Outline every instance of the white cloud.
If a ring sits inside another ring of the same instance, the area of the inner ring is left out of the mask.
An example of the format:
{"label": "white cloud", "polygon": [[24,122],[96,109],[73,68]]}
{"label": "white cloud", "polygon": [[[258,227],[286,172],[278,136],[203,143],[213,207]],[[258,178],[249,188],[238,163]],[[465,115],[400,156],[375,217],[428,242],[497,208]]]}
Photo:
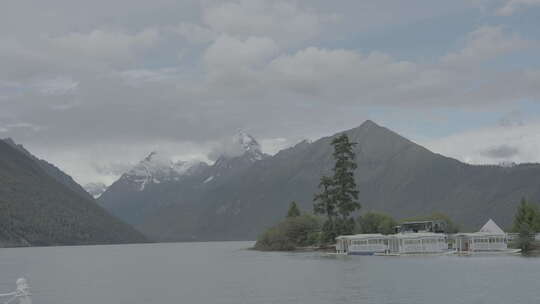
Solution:
{"label": "white cloud", "polygon": [[168,82],[172,82],[179,79],[178,78],[179,71],[174,68],[164,68],[160,69],[133,69],[121,71],[114,74],[117,75],[124,80],[126,84],[133,86],[140,86],[145,84],[143,83]]}
{"label": "white cloud", "polygon": [[104,60],[113,63],[119,61],[123,62],[132,60],[134,55],[137,50],[150,48],[156,44],[160,37],[159,31],[152,29],[146,29],[142,31],[134,33],[130,33],[123,31],[113,31],[101,29],[95,29],[88,33],[73,32],[59,37],[50,38],[50,41],[56,46],[66,51],[70,51],[79,56],[83,55],[86,56]]}
{"label": "white cloud", "polygon": [[320,32],[321,28],[325,22],[332,20],[332,16],[326,16],[316,12],[301,8],[296,1],[276,1],[254,0],[237,0],[233,1],[209,1],[205,6],[203,12],[203,21],[216,32],[222,33],[233,36],[237,36],[245,39],[252,36],[266,36],[280,42],[286,41],[290,42],[307,40],[312,38]]}
{"label": "white cloud", "polygon": [[[19,140],[85,182],[98,181],[100,175],[91,164],[99,154],[99,166],[118,163],[135,163],[155,148],[152,142],[168,145],[183,159],[206,154],[211,148],[204,143],[215,141],[239,128],[246,128],[261,136],[264,150],[272,153],[297,138],[318,136],[358,125],[369,113],[363,111],[370,106],[391,107],[397,119],[405,119],[401,109],[422,110],[426,108],[460,106],[466,109],[508,105],[523,99],[540,100],[540,72],[534,57],[528,57],[510,68],[503,66],[495,73],[484,66],[472,64],[520,50],[529,43],[517,34],[496,26],[481,27],[468,35],[461,50],[446,56],[447,64],[431,61],[447,52],[439,42],[426,42],[435,35],[443,40],[456,39],[447,30],[435,31],[419,29],[419,24],[435,24],[438,16],[449,20],[467,9],[456,1],[439,2],[427,1],[345,1],[338,4],[327,1],[295,0],[113,1],[98,0],[76,3],[66,0],[58,0],[54,6],[40,1],[16,1],[0,13],[0,125],[7,135]],[[497,145],[487,145],[479,150],[497,153],[514,151]],[[456,24],[470,24],[472,19],[455,20]],[[196,141],[197,148],[190,148],[185,142]],[[417,45],[420,34],[425,41]],[[28,16],[21,23],[18,16]]]}
{"label": "white cloud", "polygon": [[19,129],[25,131],[32,130],[30,131],[36,132],[40,131],[44,128],[43,127],[32,123],[24,122],[18,122],[14,123],[10,123],[1,128],[7,131],[12,131],[15,129]]}
{"label": "white cloud", "polygon": [[523,39],[516,33],[509,33],[505,32],[503,26],[482,26],[467,35],[465,47],[458,52],[450,53],[441,58],[442,62],[449,65],[464,65],[477,64],[506,54],[524,49],[532,45],[532,43]]}
{"label": "white cloud", "polygon": [[74,178],[79,183],[83,185],[92,182],[100,182],[109,185],[143,159],[152,151],[159,151],[159,154],[168,156],[175,161],[181,160],[186,161],[198,160],[203,161],[208,161],[206,153],[214,143],[193,143],[184,141],[175,142],[159,140],[149,141],[119,145],[111,142],[94,142],[84,145],[84,149],[80,150],[67,149],[64,147],[48,147],[29,145],[23,145],[35,155],[48,161],[56,165]]}
{"label": "white cloud", "polygon": [[415,106],[426,105],[436,106],[451,102],[470,102],[464,98],[458,101],[454,100],[456,95],[464,95],[462,85],[466,83],[471,76],[465,75],[456,75],[451,71],[432,66],[423,65],[410,61],[398,60],[386,54],[379,52],[373,52],[365,54],[353,50],[337,49],[325,49],[310,47],[289,55],[283,55],[276,58],[266,67],[262,83],[266,86],[272,85],[272,90],[277,90],[294,94],[293,100],[300,101],[308,99],[311,104],[318,101],[322,104],[335,105],[399,105]]}
{"label": "white cloud", "polygon": [[2,67],[0,70],[0,82],[5,83],[16,83],[20,84],[33,78],[47,75],[52,70],[60,68],[51,63],[51,57],[55,56],[52,54],[48,54],[47,50],[34,49],[25,45],[16,39],[12,38],[5,38],[0,41],[0,66]]}
{"label": "white cloud", "polygon": [[227,67],[244,66],[252,66],[263,62],[276,53],[279,49],[277,45],[272,39],[265,37],[252,37],[242,40],[229,36],[224,35],[218,38],[206,51],[204,55],[204,61],[207,66],[214,67],[229,66]]}
{"label": "white cloud", "polygon": [[503,126],[497,126],[484,128],[461,133],[424,143],[426,147],[435,152],[458,159],[465,162],[473,164],[498,164],[502,162],[513,162],[517,163],[528,162],[540,162],[540,123],[532,123],[527,125]]}
{"label": "white cloud", "polygon": [[279,49],[278,45],[271,39],[266,37],[252,37],[242,40],[229,36],[223,35],[216,40],[213,44],[208,47],[203,56],[203,61],[207,70],[208,76],[211,81],[223,81],[230,83],[234,81],[251,82],[250,78],[252,77],[253,69],[261,68]]}
{"label": "white cloud", "polygon": [[496,14],[502,16],[509,16],[520,10],[522,10],[529,6],[540,6],[540,0],[506,0],[505,4],[498,9],[497,8]]}
{"label": "white cloud", "polygon": [[218,34],[212,30],[206,27],[192,23],[182,22],[177,26],[170,28],[173,32],[181,36],[191,43],[195,44],[208,43],[216,39]]}
{"label": "white cloud", "polygon": [[275,138],[268,138],[260,140],[261,148],[264,153],[271,155],[273,155],[286,148],[293,146],[296,143],[301,141],[299,140],[292,140],[287,138],[281,137],[277,137]]}
{"label": "white cloud", "polygon": [[46,79],[38,81],[35,85],[36,89],[43,95],[62,95],[72,93],[76,91],[78,87],[79,83],[70,77],[56,77],[54,78]]}

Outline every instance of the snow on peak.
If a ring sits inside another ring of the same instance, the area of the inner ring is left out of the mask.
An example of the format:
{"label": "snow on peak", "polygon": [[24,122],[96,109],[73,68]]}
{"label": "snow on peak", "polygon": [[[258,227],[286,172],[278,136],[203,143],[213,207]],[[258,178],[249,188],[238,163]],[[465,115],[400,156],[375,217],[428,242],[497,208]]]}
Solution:
{"label": "snow on peak", "polygon": [[126,178],[139,186],[139,191],[143,191],[149,183],[157,184],[168,181],[177,180],[182,176],[189,175],[193,173],[196,169],[201,167],[204,163],[197,161],[183,161],[173,162],[171,159],[160,153],[153,151],[146,157],[129,171],[125,175]]}
{"label": "snow on peak", "polygon": [[261,150],[261,146],[254,137],[243,131],[239,131],[238,133],[233,136],[220,141],[218,145],[209,153],[208,158],[213,159],[220,160],[246,156],[251,160],[254,161],[262,159],[264,155]]}
{"label": "snow on peak", "polygon": [[514,162],[510,161],[502,161],[504,162],[500,162],[499,161],[498,166],[506,168],[511,168],[516,166],[518,165]]}
{"label": "snow on peak", "polygon": [[100,182],[92,182],[94,183],[89,183],[84,186],[84,189],[96,199],[98,198],[106,191],[107,187],[106,185]]}
{"label": "snow on peak", "polygon": [[153,157],[155,159],[158,154],[156,151],[152,151],[149,155],[144,158],[144,161],[152,161]]}
{"label": "snow on peak", "polygon": [[243,152],[252,152],[258,154],[262,154],[260,144],[256,141],[254,137],[247,133],[241,130],[234,136],[233,137],[233,142],[237,144],[242,148]]}
{"label": "snow on peak", "polygon": [[161,172],[170,170],[172,168],[173,164],[171,160],[158,153],[153,151],[134,167],[128,172],[128,175],[139,176],[149,176],[154,175]]}
{"label": "snow on peak", "polygon": [[172,168],[175,173],[179,175],[189,175],[195,171],[196,170],[205,165],[205,163],[198,161],[193,160],[191,161],[179,161],[173,164]]}

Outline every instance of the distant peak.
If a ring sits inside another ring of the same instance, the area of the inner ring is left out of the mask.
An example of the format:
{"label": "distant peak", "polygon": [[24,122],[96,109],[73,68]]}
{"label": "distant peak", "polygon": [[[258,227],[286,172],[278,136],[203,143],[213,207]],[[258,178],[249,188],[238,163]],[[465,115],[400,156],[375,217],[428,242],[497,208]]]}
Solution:
{"label": "distant peak", "polygon": [[12,138],[8,137],[1,140],[3,141],[12,147],[20,151],[29,156],[34,157],[25,147],[21,144],[16,143]]}
{"label": "distant peak", "polygon": [[260,152],[261,148],[260,145],[254,137],[242,130],[239,130],[233,137],[233,142],[237,144],[246,152]]}
{"label": "distant peak", "polygon": [[261,146],[253,136],[242,130],[240,130],[234,135],[223,140],[210,152],[209,157],[210,158],[216,159],[216,164],[227,162],[231,159],[235,159],[241,157],[252,162],[263,159],[266,155],[262,151]]}
{"label": "distant peak", "polygon": [[156,151],[153,151],[149,153],[150,154],[143,159],[146,161],[151,161],[152,159],[157,153]]}
{"label": "distant peak", "polygon": [[174,161],[164,153],[153,151],[141,161],[121,177],[128,180],[138,185],[139,191],[143,191],[148,184],[158,184],[162,182],[173,181],[179,180],[181,177],[193,174],[204,167],[206,163],[194,160],[190,161]]}
{"label": "distant peak", "polygon": [[22,148],[23,149],[25,148],[20,144],[16,143],[12,138],[8,137],[9,138],[5,138],[1,140],[12,146],[20,149]]}
{"label": "distant peak", "polygon": [[107,187],[104,183],[98,182],[92,182],[83,186],[84,189],[95,199],[99,198],[101,195],[102,194],[106,191]]}
{"label": "distant peak", "polygon": [[378,127],[380,126],[371,120],[367,120],[361,124],[360,127],[364,127],[362,128],[369,127]]}
{"label": "distant peak", "polygon": [[1,139],[5,142],[13,145],[16,145],[15,141],[11,138],[9,137],[7,138]]}

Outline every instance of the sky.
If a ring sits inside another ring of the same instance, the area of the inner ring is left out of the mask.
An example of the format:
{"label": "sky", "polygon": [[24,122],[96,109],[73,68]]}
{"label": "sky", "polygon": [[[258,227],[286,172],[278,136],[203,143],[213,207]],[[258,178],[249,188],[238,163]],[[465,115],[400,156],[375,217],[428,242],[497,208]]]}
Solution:
{"label": "sky", "polygon": [[354,127],[370,119],[436,152],[473,164],[540,162],[540,0],[374,0],[310,1],[260,0],[152,0],[102,0],[84,1],[62,0],[3,0],[0,16],[0,138],[10,137],[38,156],[55,164],[83,184],[94,182],[110,183],[152,151],[159,150],[177,160],[207,160],[224,140],[242,129],[257,138],[266,152],[271,154],[305,139],[312,140]]}

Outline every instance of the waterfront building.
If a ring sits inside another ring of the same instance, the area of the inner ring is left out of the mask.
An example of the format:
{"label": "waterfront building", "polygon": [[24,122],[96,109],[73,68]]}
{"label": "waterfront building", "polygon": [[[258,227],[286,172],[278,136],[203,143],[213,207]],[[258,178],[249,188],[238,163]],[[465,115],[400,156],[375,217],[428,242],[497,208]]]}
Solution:
{"label": "waterfront building", "polygon": [[409,254],[422,254],[443,253],[448,251],[448,244],[446,235],[441,233],[423,232],[417,233],[401,233],[390,236],[389,244],[390,252],[388,253]]}
{"label": "waterfront building", "polygon": [[459,253],[490,252],[503,252],[508,250],[508,235],[491,219],[477,232],[471,233],[460,233],[453,235],[455,249]]}
{"label": "waterfront building", "polygon": [[443,253],[448,251],[448,242],[445,234],[426,232],[420,233],[401,233],[392,235],[372,234],[363,234],[340,236],[336,238],[336,252],[340,254],[355,255],[368,255],[389,254],[393,255],[408,254],[422,254]]}
{"label": "waterfront building", "polygon": [[355,255],[372,255],[378,253],[383,253],[388,252],[389,248],[388,246],[389,242],[388,236],[380,234],[359,234],[355,235],[351,235],[339,236],[336,239],[336,252],[340,254]]}

